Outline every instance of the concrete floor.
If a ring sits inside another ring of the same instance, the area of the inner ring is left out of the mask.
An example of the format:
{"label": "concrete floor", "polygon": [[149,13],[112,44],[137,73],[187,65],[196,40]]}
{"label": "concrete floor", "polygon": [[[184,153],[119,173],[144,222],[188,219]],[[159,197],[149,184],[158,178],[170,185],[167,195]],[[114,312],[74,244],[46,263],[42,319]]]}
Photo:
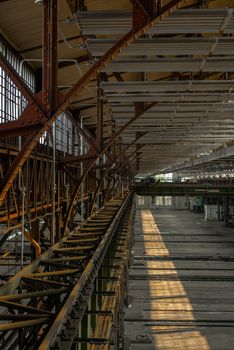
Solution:
{"label": "concrete floor", "polygon": [[203,215],[181,210],[155,209],[137,208],[134,228],[135,232],[135,239],[133,249],[134,258],[129,273],[129,306],[125,311],[125,329],[126,349],[137,350],[234,350],[234,231],[230,228],[225,228],[223,223],[204,222]]}

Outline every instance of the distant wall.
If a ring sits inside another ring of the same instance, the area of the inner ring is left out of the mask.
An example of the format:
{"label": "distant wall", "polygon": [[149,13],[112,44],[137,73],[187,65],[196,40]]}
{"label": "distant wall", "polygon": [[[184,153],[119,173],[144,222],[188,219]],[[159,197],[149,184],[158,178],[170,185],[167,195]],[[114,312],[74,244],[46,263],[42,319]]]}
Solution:
{"label": "distant wall", "polygon": [[136,206],[140,208],[144,207],[147,208],[164,208],[179,209],[183,210],[189,208],[189,201],[188,197],[184,197],[158,196],[153,197],[149,196],[136,196]]}

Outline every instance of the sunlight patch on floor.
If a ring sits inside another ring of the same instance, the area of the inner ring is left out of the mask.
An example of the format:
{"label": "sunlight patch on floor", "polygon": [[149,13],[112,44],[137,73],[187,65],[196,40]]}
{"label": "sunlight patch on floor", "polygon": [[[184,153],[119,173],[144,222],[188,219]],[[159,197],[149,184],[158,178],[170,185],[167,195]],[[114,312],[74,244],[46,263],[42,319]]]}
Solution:
{"label": "sunlight patch on floor", "polygon": [[[193,307],[188,297],[182,282],[178,280],[171,281],[150,280],[146,282],[149,288],[149,293],[151,300],[151,311],[148,311],[149,317],[153,320],[163,320],[167,321],[171,320],[176,321],[197,321],[193,311]],[[153,339],[155,340],[155,349],[160,350],[174,350],[178,349],[191,350],[211,350],[206,338],[196,327],[196,325],[192,325],[190,326],[185,324],[182,331],[180,325],[163,329],[159,326],[150,326],[150,329],[153,335]],[[154,255],[170,257],[170,253],[163,241],[163,238],[150,210],[143,210],[141,212],[141,220],[144,238],[144,241],[149,240],[149,235],[154,235],[156,242],[144,242],[145,254],[150,255]],[[155,262],[154,263],[145,261],[146,268],[165,269],[164,274],[178,275],[175,264],[171,261]],[[176,300],[175,298],[179,298],[179,303],[175,304]],[[161,302],[158,298],[162,298],[163,304]],[[161,308],[164,303],[165,309]],[[161,270],[159,275],[163,275]],[[164,299],[166,297],[170,299]],[[155,272],[157,275],[157,270]]]}

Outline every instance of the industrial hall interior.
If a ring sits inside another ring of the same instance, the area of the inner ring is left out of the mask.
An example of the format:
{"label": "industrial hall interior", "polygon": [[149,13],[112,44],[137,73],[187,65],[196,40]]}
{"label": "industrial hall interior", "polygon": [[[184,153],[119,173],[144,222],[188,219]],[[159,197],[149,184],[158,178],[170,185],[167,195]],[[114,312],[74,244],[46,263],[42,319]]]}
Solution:
{"label": "industrial hall interior", "polygon": [[0,0],[0,350],[234,350],[234,0]]}

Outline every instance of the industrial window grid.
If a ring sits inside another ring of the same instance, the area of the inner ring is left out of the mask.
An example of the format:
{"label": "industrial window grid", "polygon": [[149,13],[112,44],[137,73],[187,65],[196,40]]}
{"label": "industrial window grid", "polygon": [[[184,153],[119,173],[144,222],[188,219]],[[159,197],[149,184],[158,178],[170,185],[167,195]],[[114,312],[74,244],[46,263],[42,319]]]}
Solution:
{"label": "industrial window grid", "polygon": [[137,204],[140,206],[144,206],[145,204],[145,197],[141,196],[137,196]]}
{"label": "industrial window grid", "polygon": [[[55,138],[56,150],[63,152],[65,156],[65,154],[74,155],[78,156],[81,152],[81,140],[82,136],[78,132],[71,120],[69,118],[69,113],[63,112],[57,119],[55,123]],[[47,144],[51,147],[53,146],[51,137],[53,134],[53,132],[45,132],[40,139],[40,144]],[[83,153],[86,153],[89,148],[87,141],[83,138]]]}
{"label": "industrial window grid", "polygon": [[[0,66],[0,123],[4,123],[10,121],[17,120],[22,112],[27,106],[27,101],[15,85],[10,78]],[[33,73],[25,63],[24,60],[20,59],[4,42],[0,41],[0,51],[7,60],[32,91],[35,92],[35,87],[36,81],[35,76]]]}
{"label": "industrial window grid", "polygon": [[56,149],[57,149],[64,152],[69,154],[76,155],[80,154],[80,138],[74,125],[67,115],[65,114],[67,113],[63,113],[57,118],[56,123]]}
{"label": "industrial window grid", "polygon": [[172,197],[170,196],[157,196],[156,199],[156,206],[171,206],[172,204]]}
{"label": "industrial window grid", "polygon": [[[0,66],[0,123],[5,123],[11,121],[17,120],[27,106],[28,102],[2,68]],[[58,150],[68,154],[76,155],[80,154],[80,137],[74,125],[66,113],[62,113],[57,119],[55,125],[56,150]],[[36,79],[35,75],[23,59],[17,56],[10,47],[8,47],[0,38],[0,51],[31,90],[35,93]],[[51,133],[45,132],[40,139],[40,144],[52,146],[52,142],[50,138]],[[16,145],[18,144],[17,140],[13,138],[12,141],[8,140],[8,143]],[[85,140],[83,145],[87,148]],[[5,139],[0,141],[5,143]]]}

